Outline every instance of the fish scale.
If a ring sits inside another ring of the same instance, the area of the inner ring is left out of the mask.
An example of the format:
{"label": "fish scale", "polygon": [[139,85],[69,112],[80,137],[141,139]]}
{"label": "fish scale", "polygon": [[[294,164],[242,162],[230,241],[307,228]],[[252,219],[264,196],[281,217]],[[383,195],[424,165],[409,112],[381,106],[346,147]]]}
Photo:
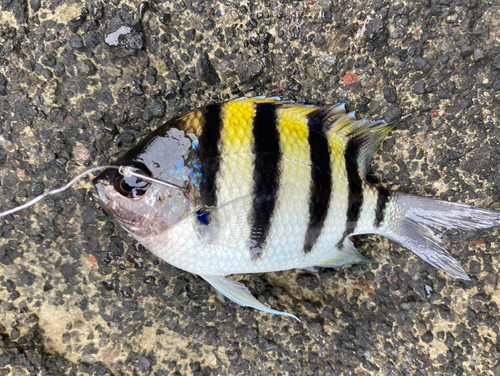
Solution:
{"label": "fish scale", "polygon": [[[277,98],[256,97],[206,106],[192,111],[163,125],[117,161],[117,165],[131,165],[142,174],[135,188],[129,180],[123,187],[123,177],[117,169],[106,170],[94,180],[98,200],[107,212],[113,216],[143,245],[163,260],[184,270],[200,275],[225,296],[237,303],[271,313],[297,317],[265,306],[253,297],[246,287],[224,276],[237,273],[256,273],[317,266],[336,267],[347,264],[371,262],[357,251],[349,238],[359,234],[377,234],[390,238],[453,277],[469,279],[464,270],[443,247],[441,236],[446,229],[478,229],[500,225],[500,213],[464,205],[409,195],[369,185],[365,178],[372,155],[385,137],[403,118],[388,124],[382,121],[356,120],[354,113],[346,113],[343,104],[320,107],[281,101]],[[149,177],[176,184],[184,182],[187,192],[151,181]]]}

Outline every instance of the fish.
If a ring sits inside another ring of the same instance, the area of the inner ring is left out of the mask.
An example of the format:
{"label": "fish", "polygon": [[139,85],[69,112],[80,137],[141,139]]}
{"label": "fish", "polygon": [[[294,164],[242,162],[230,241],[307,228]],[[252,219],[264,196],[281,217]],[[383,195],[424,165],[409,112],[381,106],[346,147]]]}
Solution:
{"label": "fish", "polygon": [[344,265],[374,262],[358,252],[350,238],[355,235],[374,234],[389,238],[452,277],[469,280],[465,271],[443,246],[442,234],[449,229],[471,230],[500,226],[500,213],[468,205],[412,195],[369,184],[366,177],[372,156],[382,141],[405,117],[392,122],[358,120],[353,112],[347,113],[344,104],[317,106],[284,101],[276,97],[252,97],[199,107],[167,122],[151,133],[115,162],[116,167],[105,170],[93,180],[94,188],[92,195],[107,213],[113,217],[139,242],[159,258],[176,267],[201,277],[223,295],[237,304],[270,313],[298,319],[295,315],[270,308],[257,300],[244,284],[225,278],[232,274],[273,272],[291,269],[336,268]]}

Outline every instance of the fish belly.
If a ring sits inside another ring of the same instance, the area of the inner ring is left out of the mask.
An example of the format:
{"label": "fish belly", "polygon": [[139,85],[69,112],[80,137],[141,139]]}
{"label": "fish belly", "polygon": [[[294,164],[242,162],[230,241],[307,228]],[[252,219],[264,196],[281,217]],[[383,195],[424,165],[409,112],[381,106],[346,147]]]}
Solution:
{"label": "fish belly", "polygon": [[304,249],[306,233],[310,218],[309,212],[310,168],[306,163],[284,160],[282,166],[284,179],[277,192],[277,200],[267,241],[261,249],[256,250],[252,248],[249,218],[254,197],[251,193],[252,176],[239,173],[238,168],[245,170],[245,158],[235,155],[232,170],[226,166],[223,170],[226,174],[220,187],[219,197],[223,203],[214,212],[214,219],[209,226],[198,225],[195,220],[180,223],[170,230],[167,238],[158,241],[147,247],[166,261],[180,268],[196,274],[212,274],[223,275],[241,273],[253,273],[275,271],[316,266],[328,263],[337,257],[339,252],[337,245],[345,233],[347,204],[347,184],[340,166],[333,171],[337,173],[333,183],[332,196],[323,228],[312,250],[306,253]]}

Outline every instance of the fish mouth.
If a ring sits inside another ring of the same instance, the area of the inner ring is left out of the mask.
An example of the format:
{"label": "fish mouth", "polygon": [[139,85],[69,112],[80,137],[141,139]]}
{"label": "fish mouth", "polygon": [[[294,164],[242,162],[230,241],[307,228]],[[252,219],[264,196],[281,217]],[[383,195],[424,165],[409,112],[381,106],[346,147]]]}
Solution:
{"label": "fish mouth", "polygon": [[105,209],[108,205],[110,202],[110,200],[107,194],[106,195],[106,190],[104,186],[101,182],[95,182],[93,188],[90,188],[88,192],[89,196]]}
{"label": "fish mouth", "polygon": [[88,194],[91,198],[93,200],[98,201],[98,193],[96,188],[94,187],[93,187],[89,189]]}
{"label": "fish mouth", "polygon": [[118,170],[111,168],[105,170],[100,174],[92,180],[94,187],[90,188],[88,192],[89,196],[104,208],[106,208],[110,202],[106,187],[110,186]]}

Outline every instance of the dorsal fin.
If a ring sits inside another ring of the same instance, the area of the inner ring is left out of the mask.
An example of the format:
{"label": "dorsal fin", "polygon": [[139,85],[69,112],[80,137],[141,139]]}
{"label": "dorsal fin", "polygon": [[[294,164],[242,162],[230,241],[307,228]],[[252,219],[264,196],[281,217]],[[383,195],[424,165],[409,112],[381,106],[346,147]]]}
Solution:
{"label": "dorsal fin", "polygon": [[371,160],[374,153],[380,144],[390,131],[401,121],[410,115],[404,116],[392,122],[387,123],[383,120],[370,122],[365,119],[357,120],[355,116],[354,112],[346,113],[344,103],[318,109],[318,113],[325,127],[339,134],[347,139],[345,150],[345,154],[358,164],[360,170],[365,178]]}

